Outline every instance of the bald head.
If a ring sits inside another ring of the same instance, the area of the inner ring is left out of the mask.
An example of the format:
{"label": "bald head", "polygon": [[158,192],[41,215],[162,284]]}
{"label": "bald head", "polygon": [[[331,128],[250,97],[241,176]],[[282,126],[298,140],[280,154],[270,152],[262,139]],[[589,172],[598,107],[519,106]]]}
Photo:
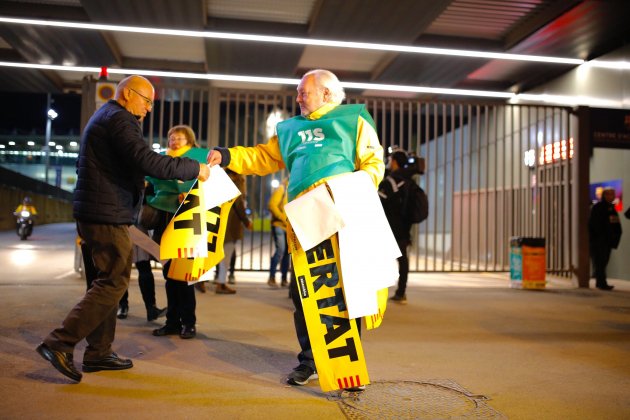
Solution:
{"label": "bald head", "polygon": [[314,77],[317,87],[327,89],[330,94],[330,98],[326,101],[329,103],[341,104],[345,98],[345,92],[340,82],[335,74],[328,70],[322,69],[315,69],[304,74],[303,79],[309,77]]}
{"label": "bald head", "polygon": [[154,88],[150,81],[143,77],[138,75],[132,75],[122,80],[117,86],[114,99],[128,111],[141,121],[153,107],[154,94]]}

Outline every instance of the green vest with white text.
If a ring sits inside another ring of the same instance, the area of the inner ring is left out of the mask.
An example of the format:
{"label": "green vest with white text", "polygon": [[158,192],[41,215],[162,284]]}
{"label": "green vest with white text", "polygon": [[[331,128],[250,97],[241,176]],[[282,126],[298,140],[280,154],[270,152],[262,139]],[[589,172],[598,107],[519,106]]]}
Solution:
{"label": "green vest with white text", "polygon": [[288,186],[288,201],[291,201],[304,190],[322,179],[341,174],[355,171],[356,144],[358,120],[360,116],[374,126],[372,119],[362,103],[353,105],[340,105],[316,120],[310,120],[302,116],[297,116],[277,124],[277,133],[279,144],[283,159],[290,174]]}

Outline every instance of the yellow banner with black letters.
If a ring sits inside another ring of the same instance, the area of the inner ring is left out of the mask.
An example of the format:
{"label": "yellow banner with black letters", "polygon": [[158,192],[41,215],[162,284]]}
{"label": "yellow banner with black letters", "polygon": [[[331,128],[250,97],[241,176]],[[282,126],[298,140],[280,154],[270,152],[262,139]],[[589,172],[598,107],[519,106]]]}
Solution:
{"label": "yellow banner with black letters", "polygon": [[292,257],[298,289],[300,293],[309,337],[318,374],[321,389],[325,392],[368,384],[369,378],[358,329],[355,320],[349,320],[344,296],[343,284],[339,260],[339,250],[337,233],[306,252],[300,247],[293,250]]}
{"label": "yellow banner with black letters", "polygon": [[203,276],[224,258],[223,244],[227,222],[227,218],[235,198],[220,205],[206,210],[206,201],[202,182],[197,181],[186,196],[164,232],[160,245],[160,259],[171,259],[168,274],[169,279],[191,282],[208,279]]}

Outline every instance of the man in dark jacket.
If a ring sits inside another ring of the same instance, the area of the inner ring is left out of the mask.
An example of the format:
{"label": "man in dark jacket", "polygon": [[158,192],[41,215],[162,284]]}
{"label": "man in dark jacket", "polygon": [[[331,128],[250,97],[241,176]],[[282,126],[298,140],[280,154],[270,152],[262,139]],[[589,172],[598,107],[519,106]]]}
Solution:
{"label": "man in dark jacket", "polygon": [[408,218],[404,210],[404,204],[406,200],[405,194],[408,194],[408,183],[416,182],[411,178],[414,173],[412,169],[406,167],[409,159],[407,153],[401,150],[397,150],[390,155],[386,170],[386,176],[380,184],[378,191],[384,211],[399,247],[402,255],[398,258],[399,270],[399,276],[398,285],[395,294],[389,299],[397,303],[407,304],[406,291],[406,287],[409,273],[408,248],[411,244],[411,232],[412,223]]}
{"label": "man in dark jacket", "polygon": [[77,166],[78,177],[73,200],[73,215],[77,222],[78,233],[91,251],[91,257],[98,274],[82,299],[68,314],[60,327],[52,331],[35,350],[61,373],[77,382],[83,378],[73,364],[73,353],[75,345],[85,338],[88,344],[83,357],[82,370],[86,372],[127,369],[133,367],[132,360],[120,358],[112,349],[114,338],[118,303],[128,287],[132,262],[132,246],[127,227],[134,224],[143,200],[145,175],[162,179],[207,180],[210,168],[191,159],[173,158],[155,153],[144,140],[140,123],[153,106],[154,88],[147,79],[136,75],[122,80],[117,87],[114,100],[110,100],[95,112],[84,129]]}
{"label": "man in dark jacket", "polygon": [[596,280],[596,288],[603,290],[612,290],[614,286],[607,284],[606,269],[612,249],[616,249],[620,241],[622,231],[619,217],[613,202],[615,198],[615,190],[612,188],[605,188],[602,193],[601,200],[592,207],[589,219],[589,243],[592,262]]}

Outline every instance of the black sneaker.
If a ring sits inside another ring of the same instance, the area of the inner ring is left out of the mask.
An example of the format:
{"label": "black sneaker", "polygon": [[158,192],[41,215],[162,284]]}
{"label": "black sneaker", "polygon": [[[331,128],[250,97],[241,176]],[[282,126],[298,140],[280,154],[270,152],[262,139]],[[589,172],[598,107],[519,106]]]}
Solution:
{"label": "black sneaker", "polygon": [[293,370],[288,376],[286,380],[287,384],[302,386],[307,384],[310,380],[319,378],[316,371],[310,367],[302,364],[301,364]]}
{"label": "black sneaker", "polygon": [[117,318],[120,319],[126,319],[128,316],[129,309],[128,305],[120,305],[117,312]]}
{"label": "black sneaker", "polygon": [[395,295],[391,297],[390,300],[400,304],[407,304],[407,300],[406,295],[400,296],[399,295]]}

